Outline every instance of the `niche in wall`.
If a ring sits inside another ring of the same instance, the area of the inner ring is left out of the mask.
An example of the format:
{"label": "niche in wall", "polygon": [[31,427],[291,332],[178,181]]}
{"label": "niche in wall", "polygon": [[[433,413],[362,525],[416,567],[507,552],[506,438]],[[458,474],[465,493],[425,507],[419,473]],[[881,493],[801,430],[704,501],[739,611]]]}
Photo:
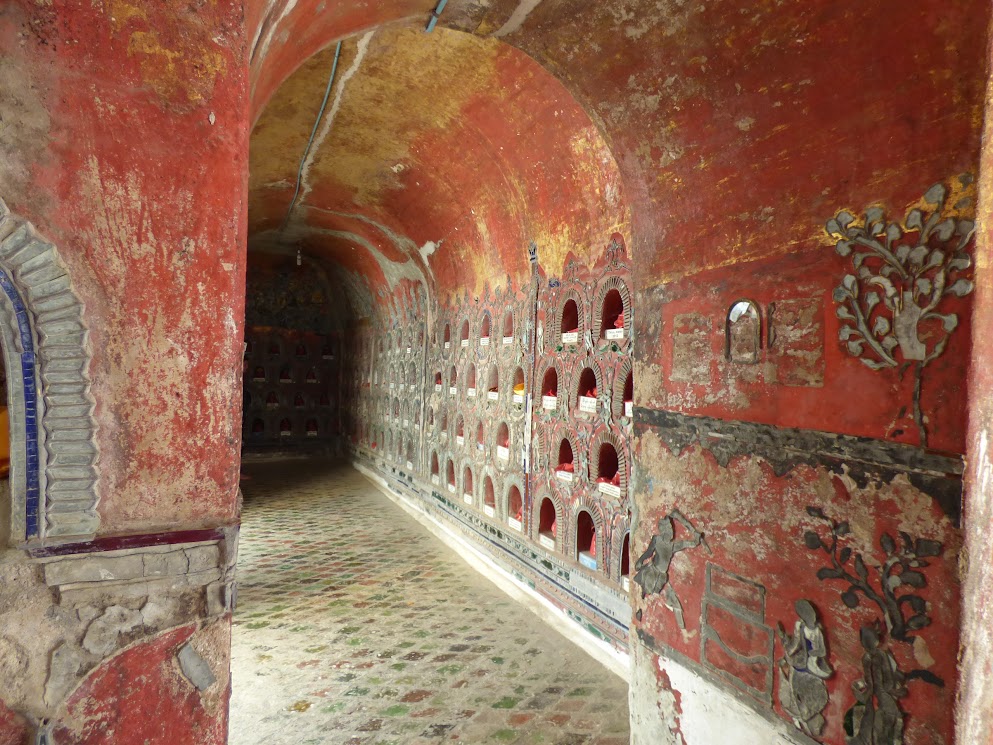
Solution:
{"label": "niche in wall", "polygon": [[460,346],[463,348],[467,348],[469,345],[470,333],[470,325],[468,319],[463,322],[461,329],[460,338]]}
{"label": "niche in wall", "polygon": [[732,362],[747,364],[753,364],[759,362],[761,343],[761,322],[759,309],[756,303],[748,300],[739,300],[732,305],[728,312],[725,329],[725,358]]}
{"label": "niche in wall", "polygon": [[514,331],[514,317],[513,310],[508,309],[505,313],[503,327],[503,342],[505,345],[509,345],[513,343]]}
{"label": "niche in wall", "polygon": [[612,288],[604,295],[600,310],[600,325],[599,334],[600,338],[608,340],[622,340],[625,336],[626,311],[621,292],[616,288]]}
{"label": "niche in wall", "polygon": [[556,507],[551,498],[546,497],[541,500],[539,511],[538,537],[540,545],[549,550],[555,550],[557,545],[558,524]]}
{"label": "niche in wall", "polygon": [[483,510],[486,515],[491,518],[495,517],[496,511],[496,505],[494,487],[493,482],[491,477],[487,475],[484,479],[483,499],[484,497]]}
{"label": "niche in wall", "polygon": [[581,332],[580,325],[580,317],[578,304],[575,298],[569,298],[563,305],[560,318],[561,340],[563,344],[577,344]]}
{"label": "niche in wall", "polygon": [[576,395],[576,400],[579,412],[589,414],[597,414],[597,399],[599,392],[596,372],[590,367],[584,367],[581,371],[577,382]]}
{"label": "niche in wall", "polygon": [[575,472],[575,465],[573,448],[568,438],[563,437],[559,443],[558,454],[558,461],[555,467],[555,476],[560,480],[569,483],[574,482]]}
{"label": "niche in wall", "polygon": [[525,400],[526,390],[525,374],[523,368],[519,366],[515,369],[513,378],[512,399],[513,403],[518,404],[523,404]]}
{"label": "niche in wall", "polygon": [[489,367],[487,375],[487,399],[493,401],[498,401],[499,397],[499,370],[498,365],[494,362]]}
{"label": "niche in wall", "polygon": [[471,398],[476,396],[476,364],[470,363],[467,369],[466,380],[466,395]]}
{"label": "niche in wall", "polygon": [[617,449],[611,441],[602,441],[597,456],[597,476],[596,481],[598,490],[604,494],[616,498],[621,498],[621,483],[622,477]]}
{"label": "niche in wall", "polygon": [[543,376],[541,389],[542,395],[542,409],[551,411],[557,409],[559,379],[557,371],[554,365],[548,368]]}
{"label": "niche in wall", "polygon": [[586,510],[582,510],[577,514],[576,527],[576,557],[583,566],[593,570],[597,570],[597,540],[595,524],[591,514]]}
{"label": "niche in wall", "polygon": [[496,453],[498,460],[505,462],[509,462],[509,453],[510,439],[509,428],[506,422],[500,422],[497,429],[496,442]]}
{"label": "niche in wall", "polygon": [[490,344],[491,328],[491,318],[489,312],[485,312],[482,318],[480,333],[480,346],[487,346]]}
{"label": "niche in wall", "polygon": [[508,525],[515,530],[522,531],[523,525],[523,502],[521,492],[516,484],[511,484],[508,490],[507,499],[507,505]]}
{"label": "niche in wall", "polygon": [[464,467],[463,476],[463,501],[467,504],[474,504],[474,486],[473,473],[471,467],[467,465]]}

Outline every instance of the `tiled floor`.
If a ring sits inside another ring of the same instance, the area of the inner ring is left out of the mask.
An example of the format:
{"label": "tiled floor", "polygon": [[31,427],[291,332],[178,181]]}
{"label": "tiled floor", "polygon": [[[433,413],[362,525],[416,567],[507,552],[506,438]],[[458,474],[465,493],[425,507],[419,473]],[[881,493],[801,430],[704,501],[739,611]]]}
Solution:
{"label": "tiled floor", "polygon": [[268,745],[426,743],[546,743],[550,745],[620,745],[628,742],[627,685],[495,588],[348,466],[328,466],[299,460],[248,465],[238,570],[239,592],[233,639],[233,690],[230,743],[234,745]]}

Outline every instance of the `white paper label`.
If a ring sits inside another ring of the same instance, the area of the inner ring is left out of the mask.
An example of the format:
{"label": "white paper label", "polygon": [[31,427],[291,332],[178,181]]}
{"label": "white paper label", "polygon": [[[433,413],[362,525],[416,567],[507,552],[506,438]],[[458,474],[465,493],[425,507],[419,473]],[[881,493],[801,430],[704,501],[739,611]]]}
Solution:
{"label": "white paper label", "polygon": [[621,579],[621,584],[623,588],[626,592],[630,590],[630,578],[627,576],[623,576]]}
{"label": "white paper label", "polygon": [[464,436],[458,435],[456,438],[457,445],[461,446],[464,445]]}
{"label": "white paper label", "polygon": [[405,427],[409,426],[409,423],[407,419],[404,419],[403,422],[402,426]]}
{"label": "white paper label", "polygon": [[588,413],[596,413],[597,403],[597,399],[593,397],[579,396],[579,408],[581,412]]}
{"label": "white paper label", "polygon": [[561,338],[563,344],[573,344],[578,342],[579,332],[569,332],[567,333],[563,333]]}
{"label": "white paper label", "polygon": [[491,337],[487,336],[485,337],[481,337],[480,340],[480,346],[489,346],[490,342],[490,338]]}
{"label": "white paper label", "polygon": [[454,494],[456,492],[456,488],[455,484],[450,483],[446,486],[449,492]]}
{"label": "white paper label", "polygon": [[631,418],[633,417],[633,402],[629,401],[624,403],[624,412],[626,417]]}
{"label": "white paper label", "polygon": [[539,536],[539,544],[543,547],[550,550],[555,550],[555,539],[549,536],[543,534]]}
{"label": "white paper label", "polygon": [[463,348],[467,348],[469,345],[469,340],[467,339],[461,339],[460,342],[460,346]]}
{"label": "white paper label", "polygon": [[556,477],[561,480],[565,482],[569,483],[573,482],[574,473],[567,471],[556,470]]}
{"label": "white paper label", "polygon": [[412,352],[412,347],[408,346],[406,349],[406,353],[409,354]]}
{"label": "white paper label", "polygon": [[318,432],[313,430],[308,430],[306,434],[307,437],[316,437],[318,436]]}
{"label": "white paper label", "polygon": [[406,467],[409,469],[413,469],[413,464],[410,460],[406,461]]}
{"label": "white paper label", "polygon": [[455,396],[457,393],[457,388],[454,386],[450,386],[449,391],[450,395]]}
{"label": "white paper label", "polygon": [[557,405],[557,396],[542,396],[542,408],[546,410],[554,410]]}
{"label": "white paper label", "polygon": [[514,404],[524,404],[524,394],[513,394],[512,399]]}
{"label": "white paper label", "polygon": [[503,344],[506,345],[510,345],[514,342],[514,337],[512,336],[507,336],[503,337]]}
{"label": "white paper label", "polygon": [[499,397],[499,393],[496,391],[488,391],[487,396],[488,399],[493,401],[497,401]]}
{"label": "white paper label", "polygon": [[440,483],[440,479],[438,475],[436,474],[431,476],[431,481],[433,485],[437,485]]}
{"label": "white paper label", "polygon": [[620,486],[610,483],[600,482],[598,485],[598,491],[605,495],[616,498],[620,498],[621,494]]}
{"label": "white paper label", "polygon": [[389,387],[391,390],[394,389],[395,385],[395,383],[391,382],[389,385]]}
{"label": "white paper label", "polygon": [[464,502],[471,505],[473,502],[473,495],[470,493],[464,493],[463,498]]}
{"label": "white paper label", "polygon": [[475,397],[476,395],[476,388],[472,387],[474,388],[468,388],[467,391],[467,396],[470,397]]}
{"label": "white paper label", "polygon": [[442,392],[442,390],[443,386],[440,384],[435,384],[435,391],[438,392]]}
{"label": "white paper label", "polygon": [[444,344],[444,348],[447,349],[445,350],[450,349],[451,343],[450,341],[445,341]]}
{"label": "white paper label", "polygon": [[605,337],[608,340],[616,340],[623,339],[625,335],[625,328],[611,328],[606,330]]}
{"label": "white paper label", "polygon": [[506,461],[509,460],[509,448],[501,446],[497,446],[497,457],[502,460]]}
{"label": "white paper label", "polygon": [[513,529],[519,532],[522,530],[522,526],[521,522],[511,516],[508,520],[508,525]]}
{"label": "white paper label", "polygon": [[495,513],[495,509],[488,505],[484,505],[484,513],[490,518],[494,517]]}

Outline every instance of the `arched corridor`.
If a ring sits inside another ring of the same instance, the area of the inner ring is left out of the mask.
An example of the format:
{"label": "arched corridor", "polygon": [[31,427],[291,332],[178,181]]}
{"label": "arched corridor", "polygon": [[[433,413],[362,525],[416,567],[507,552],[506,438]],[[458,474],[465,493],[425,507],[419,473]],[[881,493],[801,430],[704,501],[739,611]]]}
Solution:
{"label": "arched corridor", "polygon": [[233,686],[230,738],[232,745],[403,743],[546,743],[550,745],[621,745],[628,742],[627,684],[490,583],[347,464],[294,460],[267,460],[247,466],[239,563],[239,597],[233,628],[232,661]]}

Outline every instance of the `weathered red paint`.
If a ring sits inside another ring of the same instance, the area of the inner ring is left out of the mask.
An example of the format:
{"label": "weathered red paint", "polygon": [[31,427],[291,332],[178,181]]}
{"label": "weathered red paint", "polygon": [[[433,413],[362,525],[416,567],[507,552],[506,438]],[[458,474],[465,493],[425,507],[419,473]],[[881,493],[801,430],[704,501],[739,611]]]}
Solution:
{"label": "weathered red paint", "polygon": [[[179,650],[198,630],[194,624],[165,633],[153,640],[139,644],[111,658],[93,671],[66,703],[63,716],[54,728],[55,741],[75,745],[147,745],[151,743],[174,743],[178,745],[224,745],[227,733],[227,703],[230,692],[226,671],[215,671],[219,681],[214,686],[222,690],[201,692],[182,674],[176,656]],[[230,619],[220,621],[229,627]],[[227,665],[226,651],[222,657]]]}

